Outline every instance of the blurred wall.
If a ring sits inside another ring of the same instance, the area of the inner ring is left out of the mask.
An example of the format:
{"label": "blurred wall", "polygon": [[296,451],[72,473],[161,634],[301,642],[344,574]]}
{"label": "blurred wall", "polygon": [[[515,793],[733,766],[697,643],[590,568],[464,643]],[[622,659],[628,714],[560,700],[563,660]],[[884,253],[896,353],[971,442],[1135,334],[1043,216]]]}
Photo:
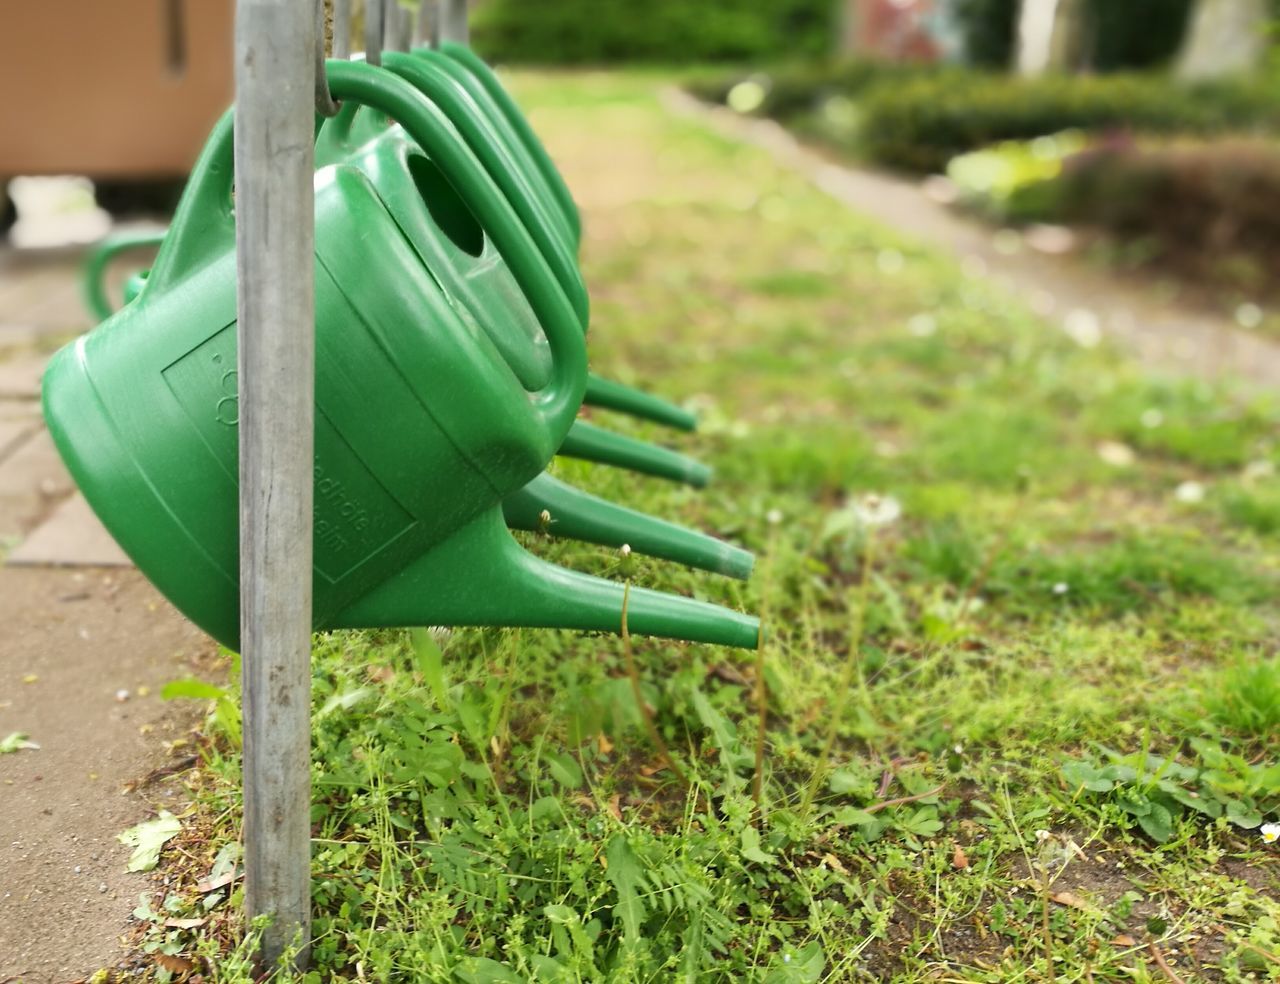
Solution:
{"label": "blurred wall", "polygon": [[4,4],[0,17],[0,91],[7,93],[0,105],[0,175],[74,173],[106,178],[183,176],[189,171],[213,123],[233,99],[233,0],[30,0]]}

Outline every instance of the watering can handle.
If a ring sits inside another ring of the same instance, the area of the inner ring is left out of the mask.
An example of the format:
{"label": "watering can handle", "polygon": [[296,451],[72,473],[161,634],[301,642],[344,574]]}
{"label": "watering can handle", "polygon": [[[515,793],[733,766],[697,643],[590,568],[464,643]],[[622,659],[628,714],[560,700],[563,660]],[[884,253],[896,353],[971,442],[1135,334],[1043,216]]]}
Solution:
{"label": "watering can handle", "polygon": [[361,63],[330,59],[326,67],[333,99],[362,102],[394,118],[430,157],[469,206],[507,264],[538,319],[553,354],[553,374],[550,384],[531,397],[557,442],[569,428],[581,404],[586,378],[586,350],[581,325],[569,300],[551,272],[545,258],[510,203],[440,109],[421,94],[412,84],[389,72]]}
{"label": "watering can handle", "polygon": [[104,277],[107,266],[119,254],[133,250],[161,246],[166,234],[165,230],[138,233],[126,233],[108,238],[96,246],[87,257],[81,271],[81,288],[84,301],[91,313],[99,320],[106,320],[115,311],[107,295]]}
{"label": "watering can handle", "polygon": [[[434,162],[467,203],[515,277],[547,337],[553,357],[553,374],[549,385],[529,396],[547,428],[549,457],[564,436],[581,406],[586,376],[586,348],[580,322],[545,259],[511,205],[441,111],[408,82],[380,68],[357,62],[329,59],[325,67],[334,100],[363,103],[397,120]],[[234,238],[233,197],[234,163],[232,143],[234,112],[229,110],[219,121],[194,168],[185,194],[142,294],[161,291],[225,253],[227,238]]]}
{"label": "watering can handle", "polygon": [[[554,225],[554,219],[504,146],[501,138],[465,89],[436,65],[417,55],[392,51],[384,52],[382,67],[409,82],[432,103],[439,107],[459,132],[511,204],[523,224],[535,241],[574,309],[584,332],[589,321],[589,299],[566,230]],[[354,151],[361,138],[353,136],[357,121],[358,105],[348,100],[324,126],[327,145]]]}

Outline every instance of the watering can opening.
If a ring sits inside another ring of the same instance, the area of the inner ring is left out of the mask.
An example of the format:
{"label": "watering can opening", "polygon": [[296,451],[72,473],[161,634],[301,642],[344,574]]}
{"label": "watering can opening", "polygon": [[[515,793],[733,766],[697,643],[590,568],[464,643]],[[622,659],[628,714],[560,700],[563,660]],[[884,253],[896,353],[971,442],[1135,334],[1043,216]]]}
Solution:
{"label": "watering can opening", "polygon": [[486,241],[482,227],[469,208],[435,163],[422,154],[410,154],[407,158],[408,169],[431,217],[440,231],[451,243],[468,256],[479,258],[484,251]]}

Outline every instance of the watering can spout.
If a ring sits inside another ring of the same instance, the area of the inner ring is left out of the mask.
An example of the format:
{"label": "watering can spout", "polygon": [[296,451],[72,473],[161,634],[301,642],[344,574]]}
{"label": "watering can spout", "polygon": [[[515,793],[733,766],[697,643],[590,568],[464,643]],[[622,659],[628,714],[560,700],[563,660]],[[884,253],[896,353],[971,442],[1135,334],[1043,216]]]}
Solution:
{"label": "watering can spout", "polygon": [[609,431],[580,419],[575,420],[557,452],[561,455],[614,466],[698,487],[706,486],[713,471],[703,463],[665,448]]}
{"label": "watering can spout", "polygon": [[[337,616],[335,627],[366,627],[396,625],[499,625],[621,632],[624,585],[552,565],[523,550],[510,536],[499,509],[487,511],[409,567]],[[757,646],[760,632],[758,619],[689,598],[634,588],[628,600],[628,626],[630,633],[751,649]]]}
{"label": "watering can spout", "polygon": [[749,577],[755,558],[750,552],[709,536],[618,505],[580,490],[544,473],[503,501],[503,511],[508,527],[581,540],[617,548],[626,545],[639,553],[742,579]]}
{"label": "watering can spout", "polygon": [[697,420],[695,414],[677,405],[638,389],[589,373],[584,400],[586,404],[612,410],[684,431],[696,430]]}

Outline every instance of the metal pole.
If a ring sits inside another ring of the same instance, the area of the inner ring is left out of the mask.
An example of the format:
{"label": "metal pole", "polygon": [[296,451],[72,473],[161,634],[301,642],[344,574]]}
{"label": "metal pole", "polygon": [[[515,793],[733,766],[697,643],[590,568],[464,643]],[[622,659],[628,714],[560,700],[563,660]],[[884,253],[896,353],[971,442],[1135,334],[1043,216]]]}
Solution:
{"label": "metal pole", "polygon": [[381,65],[381,55],[383,44],[384,4],[383,0],[365,0],[365,26],[364,30],[365,40],[365,59],[368,64],[375,65]]}
{"label": "metal pole", "polygon": [[439,37],[438,12],[436,0],[420,0],[414,38],[415,44],[419,46],[425,45],[434,48],[438,46]]}
{"label": "metal pole", "polygon": [[316,19],[314,0],[238,0],[235,51],[236,106],[235,147],[238,297],[240,484],[241,645],[243,660],[244,763],[244,824],[247,916],[271,915],[262,939],[261,960],[270,967],[289,946],[302,947],[295,965],[305,965],[310,934],[310,678],[314,385],[314,221],[313,188]]}
{"label": "metal pole", "polygon": [[464,44],[469,44],[469,34],[467,4],[467,0],[440,0],[439,30],[441,40]]}
{"label": "metal pole", "polygon": [[333,7],[334,26],[331,57],[344,60],[350,57],[351,47],[351,0],[334,0]]}

